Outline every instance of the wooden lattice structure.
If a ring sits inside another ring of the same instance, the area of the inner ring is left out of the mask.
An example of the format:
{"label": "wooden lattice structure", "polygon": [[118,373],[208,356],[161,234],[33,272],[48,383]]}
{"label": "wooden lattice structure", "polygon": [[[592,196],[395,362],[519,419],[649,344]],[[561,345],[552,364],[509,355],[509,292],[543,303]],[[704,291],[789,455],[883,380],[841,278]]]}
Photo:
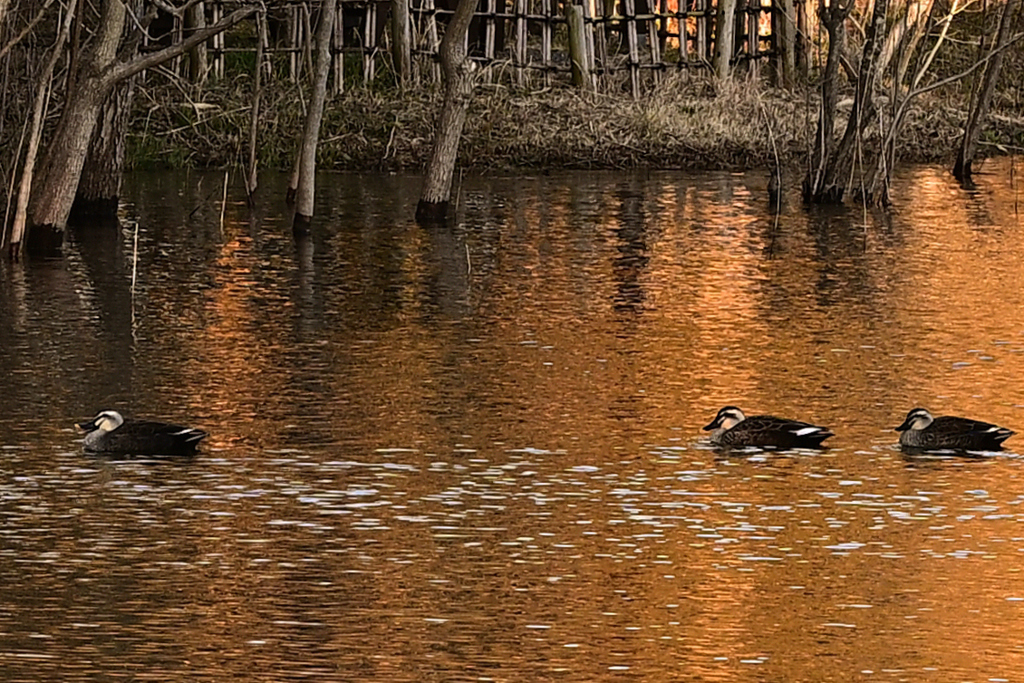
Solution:
{"label": "wooden lattice structure", "polygon": [[[629,89],[635,96],[668,71],[708,67],[714,54],[716,0],[516,0],[480,0],[468,40],[470,56],[488,68],[488,78],[508,80],[526,89],[571,79],[574,58],[588,88]],[[439,80],[437,49],[457,0],[341,0],[332,44],[334,92],[373,81],[383,72],[395,75],[391,17],[394,3],[407,3],[400,16],[409,16],[411,80]],[[285,0],[267,5],[265,31],[243,26],[226,37],[221,35],[207,46],[211,75],[221,78],[230,70],[231,53],[256,53],[258,36],[264,36],[264,54],[291,79],[298,79],[311,62],[311,38],[318,19],[319,3]],[[771,0],[738,0],[735,18],[734,68],[749,67],[778,56],[776,23],[783,20]],[[570,58],[569,15],[582,13],[582,51]],[[224,0],[206,0],[206,21],[215,21],[224,13]],[[799,35],[805,36],[806,15],[803,2],[796,2],[794,22]],[[186,30],[175,21],[168,31],[180,36]]]}

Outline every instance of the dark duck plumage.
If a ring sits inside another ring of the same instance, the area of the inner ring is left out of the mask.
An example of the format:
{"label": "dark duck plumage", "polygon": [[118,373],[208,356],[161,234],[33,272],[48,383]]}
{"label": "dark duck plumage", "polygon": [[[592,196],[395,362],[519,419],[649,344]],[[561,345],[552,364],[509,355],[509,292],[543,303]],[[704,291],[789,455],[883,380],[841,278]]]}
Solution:
{"label": "dark duck plumage", "polygon": [[194,454],[200,441],[207,436],[207,432],[192,428],[162,422],[126,420],[117,412],[108,410],[101,412],[91,420],[78,423],[78,427],[87,432],[84,441],[86,451],[95,453],[145,455],[189,455]]}
{"label": "dark duck plumage", "polygon": [[905,421],[894,429],[901,432],[899,442],[901,446],[912,449],[929,450],[943,449],[988,451],[1001,449],[1003,442],[1016,432],[988,423],[967,418],[948,416],[933,417],[927,409],[916,408],[908,412]]}
{"label": "dark duck plumage", "polygon": [[714,420],[702,429],[712,432],[711,443],[716,446],[740,448],[747,447],[778,448],[782,449],[801,448],[821,448],[824,440],[834,435],[829,429],[804,422],[764,415],[746,417],[738,407],[726,406],[721,409]]}

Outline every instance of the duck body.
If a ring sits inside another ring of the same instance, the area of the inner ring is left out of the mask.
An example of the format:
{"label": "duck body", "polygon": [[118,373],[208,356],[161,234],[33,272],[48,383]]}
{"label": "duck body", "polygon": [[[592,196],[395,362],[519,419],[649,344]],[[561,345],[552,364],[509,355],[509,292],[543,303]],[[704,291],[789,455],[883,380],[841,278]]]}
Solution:
{"label": "duck body", "polygon": [[756,447],[785,449],[800,448],[823,448],[822,442],[835,434],[827,428],[804,422],[767,415],[747,416],[738,408],[733,406],[726,406],[719,411],[715,419],[702,429],[712,432],[710,440],[713,445],[730,448]]}
{"label": "duck body", "polygon": [[200,441],[209,435],[204,431],[179,425],[153,421],[126,420],[116,411],[107,410],[101,412],[91,420],[78,423],[78,427],[87,432],[84,441],[85,450],[92,453],[146,455],[190,455],[194,454]]}
{"label": "duck body", "polygon": [[899,440],[900,445],[907,448],[925,450],[937,450],[941,449],[986,451],[1001,450],[1003,442],[1016,432],[990,423],[961,417],[947,416],[933,417],[929,411],[923,408],[915,408],[908,413],[904,422],[894,430],[901,432]]}

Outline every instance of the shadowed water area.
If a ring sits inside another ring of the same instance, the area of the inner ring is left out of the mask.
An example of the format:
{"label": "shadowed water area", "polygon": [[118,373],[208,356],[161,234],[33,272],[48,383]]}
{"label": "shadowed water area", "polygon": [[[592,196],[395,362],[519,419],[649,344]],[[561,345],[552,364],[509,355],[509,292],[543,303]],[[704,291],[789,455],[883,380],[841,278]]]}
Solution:
{"label": "shadowed water area", "polygon": [[[908,168],[896,178],[894,212],[804,209],[791,193],[776,216],[768,205],[764,174],[597,173],[463,179],[455,227],[427,230],[411,222],[420,180],[401,176],[322,175],[313,237],[296,245],[282,205],[284,178],[264,178],[262,207],[252,215],[234,188],[221,225],[221,174],[138,174],[125,182],[122,229],[78,231],[61,261],[0,265],[0,667],[5,681],[566,680],[851,681],[1014,680],[1024,671],[1024,484],[1021,434],[989,457],[910,457],[897,450],[895,426],[917,405],[1024,430],[1024,243],[1009,161],[988,164],[976,193],[962,192],[941,167]],[[73,424],[104,408],[201,427],[211,433],[193,459],[111,459],[85,455]],[[825,424],[836,432],[828,450],[724,455],[710,448],[700,428],[725,404]]]}

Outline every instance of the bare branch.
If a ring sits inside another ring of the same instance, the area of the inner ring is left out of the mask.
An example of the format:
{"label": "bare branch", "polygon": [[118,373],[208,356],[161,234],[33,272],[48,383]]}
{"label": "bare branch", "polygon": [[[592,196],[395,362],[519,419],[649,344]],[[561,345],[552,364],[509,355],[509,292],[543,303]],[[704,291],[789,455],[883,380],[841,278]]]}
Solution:
{"label": "bare branch", "polygon": [[116,64],[103,75],[102,82],[103,86],[108,88],[123,80],[187,52],[192,48],[236,24],[259,10],[259,5],[247,5],[235,11],[215,24],[195,32],[185,40],[153,53],[142,55],[129,62]]}

